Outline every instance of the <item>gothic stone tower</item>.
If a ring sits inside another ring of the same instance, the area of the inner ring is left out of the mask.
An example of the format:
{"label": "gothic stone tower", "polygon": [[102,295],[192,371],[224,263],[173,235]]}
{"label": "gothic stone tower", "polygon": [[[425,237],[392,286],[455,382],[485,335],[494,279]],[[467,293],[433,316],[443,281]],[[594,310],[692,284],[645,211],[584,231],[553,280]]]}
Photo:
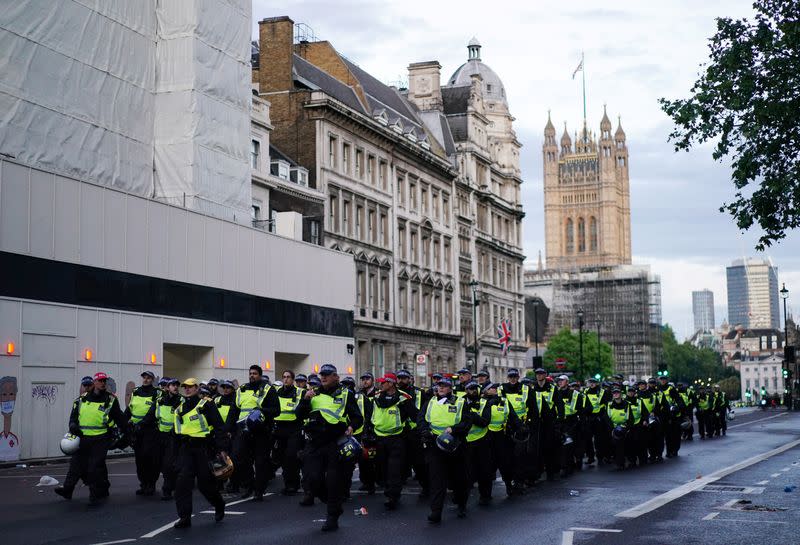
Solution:
{"label": "gothic stone tower", "polygon": [[612,138],[610,121],[605,111],[600,126],[600,138],[596,141],[594,133],[588,130],[585,123],[580,133],[575,136],[575,149],[565,126],[559,147],[556,141],[556,131],[549,117],[544,131],[545,139],[543,147],[546,252],[548,269],[572,269],[631,264],[630,214],[630,200],[627,145],[624,131],[619,124]]}

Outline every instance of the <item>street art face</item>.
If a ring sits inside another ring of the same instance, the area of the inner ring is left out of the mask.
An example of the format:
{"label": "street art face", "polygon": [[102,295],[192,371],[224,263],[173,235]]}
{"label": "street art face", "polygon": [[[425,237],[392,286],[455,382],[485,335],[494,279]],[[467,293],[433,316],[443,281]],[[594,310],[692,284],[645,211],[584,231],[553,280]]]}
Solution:
{"label": "street art face", "polygon": [[18,393],[17,378],[12,376],[5,376],[0,379],[0,414],[2,414],[2,431],[0,431],[0,461],[14,461],[19,459],[20,453],[20,446],[18,437],[12,431],[12,418]]}
{"label": "street art face", "polygon": [[4,415],[10,415],[13,413],[17,396],[17,382],[16,377],[7,376],[0,378],[0,412]]}

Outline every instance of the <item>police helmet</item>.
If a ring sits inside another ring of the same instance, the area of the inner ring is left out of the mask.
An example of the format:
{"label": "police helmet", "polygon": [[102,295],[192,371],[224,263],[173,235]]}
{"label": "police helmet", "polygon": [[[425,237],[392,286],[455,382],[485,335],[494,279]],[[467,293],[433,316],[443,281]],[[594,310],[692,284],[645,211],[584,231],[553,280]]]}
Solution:
{"label": "police helmet", "polygon": [[690,429],[692,425],[691,421],[687,419],[683,419],[680,425],[681,429],[685,431]]}
{"label": "police helmet", "polygon": [[562,446],[566,446],[570,445],[574,442],[572,437],[568,434],[564,434],[564,435],[562,439]]}
{"label": "police helmet", "polygon": [[526,426],[519,426],[511,436],[512,441],[518,444],[526,443],[530,438],[530,429]]}
{"label": "police helmet", "polygon": [[62,452],[66,455],[71,455],[75,453],[79,450],[80,438],[74,435],[68,433],[64,435],[60,442],[60,448]]}
{"label": "police helmet", "polygon": [[260,409],[253,409],[247,416],[246,421],[246,425],[247,431],[254,432],[262,425],[264,421],[264,417]]}
{"label": "police helmet", "polygon": [[618,441],[623,440],[626,436],[628,431],[626,427],[622,425],[618,425],[613,429],[612,434],[613,439]]}
{"label": "police helmet", "polygon": [[455,452],[460,445],[460,441],[450,433],[445,432],[440,435],[436,439],[436,446],[441,450],[447,453],[451,453]]}
{"label": "police helmet", "polygon": [[345,461],[356,462],[363,451],[361,444],[357,441],[355,437],[344,435],[337,442],[339,457],[340,461]]}

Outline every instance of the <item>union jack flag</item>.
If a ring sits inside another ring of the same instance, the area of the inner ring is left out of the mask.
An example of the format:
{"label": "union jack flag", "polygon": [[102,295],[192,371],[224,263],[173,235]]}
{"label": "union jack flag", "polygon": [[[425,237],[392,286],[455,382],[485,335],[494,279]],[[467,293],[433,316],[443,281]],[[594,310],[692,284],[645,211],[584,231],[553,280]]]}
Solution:
{"label": "union jack flag", "polygon": [[509,319],[502,319],[500,323],[497,327],[497,331],[499,342],[502,348],[503,356],[507,355],[511,340],[511,327]]}

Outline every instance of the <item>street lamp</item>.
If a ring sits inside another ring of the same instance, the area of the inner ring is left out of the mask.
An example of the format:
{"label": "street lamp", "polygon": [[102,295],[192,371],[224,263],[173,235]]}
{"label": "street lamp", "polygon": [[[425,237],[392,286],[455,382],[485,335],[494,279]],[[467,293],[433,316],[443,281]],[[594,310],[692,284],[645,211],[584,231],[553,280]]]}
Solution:
{"label": "street lamp", "polygon": [[[789,291],[783,282],[780,292],[779,290],[780,295],[783,300],[784,318],[784,340],[783,344],[784,348],[784,368],[787,372],[790,366],[789,362],[788,333],[787,304]],[[790,379],[789,392],[789,399],[786,403],[790,412],[793,408],[793,401],[791,398],[794,392],[790,382],[794,378]],[[787,389],[785,384],[783,389]]]}
{"label": "street lamp", "polygon": [[477,290],[479,283],[477,280],[473,279],[469,284],[472,290],[473,322],[474,348],[474,363],[472,371],[477,374],[479,362],[479,346],[478,333],[477,312],[477,308],[479,304],[479,301],[477,297]]}
{"label": "street lamp", "polygon": [[538,299],[534,299],[533,303],[534,311],[534,331],[535,353],[533,367],[536,368],[539,360],[538,335],[538,313],[539,303],[540,303]]}
{"label": "street lamp", "polygon": [[601,349],[600,344],[601,340],[600,333],[600,327],[601,323],[599,319],[596,319],[595,322],[597,333],[597,364],[599,369],[601,366]]}
{"label": "street lamp", "polygon": [[583,349],[583,329],[584,321],[583,323],[584,314],[583,309],[579,309],[577,313],[579,329],[579,355],[578,378],[579,381],[583,375],[584,360]]}

